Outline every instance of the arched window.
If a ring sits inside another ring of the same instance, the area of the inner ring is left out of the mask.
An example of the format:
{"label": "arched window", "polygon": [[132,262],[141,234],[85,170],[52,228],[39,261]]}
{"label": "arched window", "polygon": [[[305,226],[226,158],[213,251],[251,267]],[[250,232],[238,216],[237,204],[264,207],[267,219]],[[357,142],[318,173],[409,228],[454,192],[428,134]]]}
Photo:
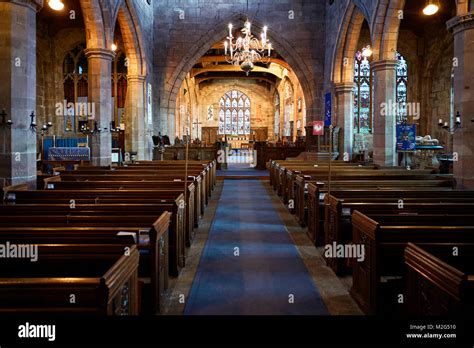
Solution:
{"label": "arched window", "polygon": [[408,68],[407,63],[404,57],[398,52],[396,52],[396,56],[398,63],[396,70],[396,85],[397,117],[397,124],[402,123],[407,120],[407,95],[408,73]]}
{"label": "arched window", "polygon": [[280,131],[280,97],[278,91],[275,92],[274,103],[275,110],[274,119],[274,137],[275,139],[279,139]]}
{"label": "arched window", "polygon": [[284,91],[285,95],[284,104],[284,123],[283,136],[289,137],[293,138],[293,131],[294,109],[294,90],[291,82],[287,79],[285,82]]}
{"label": "arched window", "polygon": [[127,67],[126,58],[122,51],[117,51],[115,58],[113,62],[112,81],[112,93],[114,109],[114,116],[113,120],[117,121],[116,128],[120,123],[125,123],[124,116],[125,102],[126,98],[127,86]]}
{"label": "arched window", "polygon": [[238,90],[231,90],[221,97],[219,101],[220,110],[219,113],[219,127],[218,134],[241,135],[250,135],[250,125],[251,105],[250,100],[247,95]]}
{"label": "arched window", "polygon": [[[356,133],[371,133],[373,124],[372,115],[373,88],[372,84],[373,78],[373,73],[371,69],[369,60],[359,50],[356,54],[354,65],[354,125]],[[408,76],[408,66],[404,57],[398,52],[396,52],[396,59],[399,61],[396,69],[396,101],[389,105],[394,105],[396,112],[396,120],[397,124],[404,122],[407,118],[407,98]]]}
{"label": "arched window", "polygon": [[354,66],[354,125],[356,133],[370,133],[372,128],[372,73],[369,60],[359,51],[357,51]]}
{"label": "arched window", "polygon": [[[88,68],[88,62],[84,52],[84,45],[80,45],[67,53],[63,63],[63,75],[64,97],[67,104],[72,103],[76,105],[79,103],[86,103],[88,94],[88,80],[87,76]],[[87,111],[83,108],[76,108],[79,110],[79,114],[75,116],[75,107],[63,110],[64,114],[64,132],[76,132],[76,116],[80,120],[87,119]]]}
{"label": "arched window", "polygon": [[[64,132],[76,132],[78,128],[77,122],[87,122],[87,108],[79,107],[88,103],[88,60],[84,53],[85,45],[81,44],[76,47],[67,53],[63,62],[63,75],[64,97],[67,103],[72,103],[79,106],[64,111]],[[118,51],[112,65],[112,94],[114,109],[114,115],[113,120],[123,123],[123,112],[125,105],[127,86],[127,70],[126,57],[122,52]],[[79,110],[79,114],[75,116],[75,110]],[[116,128],[120,125],[116,123]]]}

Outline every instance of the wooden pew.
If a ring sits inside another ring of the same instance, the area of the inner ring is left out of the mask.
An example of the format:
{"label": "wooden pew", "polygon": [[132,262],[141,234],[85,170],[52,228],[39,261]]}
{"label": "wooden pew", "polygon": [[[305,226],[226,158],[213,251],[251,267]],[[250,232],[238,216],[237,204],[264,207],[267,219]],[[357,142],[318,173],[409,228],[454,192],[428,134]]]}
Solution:
{"label": "wooden pew", "polygon": [[[326,206],[324,223],[326,244],[343,244],[352,242],[351,214],[355,209],[362,213],[392,215],[397,219],[409,219],[410,216],[415,216],[415,220],[419,215],[432,213],[443,217],[447,214],[469,214],[474,207],[474,196],[457,198],[445,198],[441,196],[438,197],[404,198],[403,208],[393,197],[382,197],[373,199],[361,197],[352,202],[349,200],[339,200],[332,196],[329,196],[329,204]],[[327,260],[329,266],[337,273],[344,273],[346,269],[342,260]]]}
{"label": "wooden pew", "polygon": [[39,190],[35,191],[9,191],[5,194],[12,199],[14,198],[15,204],[28,203],[55,204],[78,204],[121,203],[125,204],[142,203],[172,203],[172,215],[169,239],[170,243],[170,273],[177,276],[180,272],[181,268],[185,266],[185,256],[186,250],[184,222],[185,212],[185,204],[183,194],[178,190],[122,190],[118,191],[108,190],[75,190],[71,191],[53,190]]}
{"label": "wooden pew", "polygon": [[73,245],[50,244],[38,246],[38,258],[36,262],[18,258],[3,259],[0,271],[0,313],[83,313],[99,315],[138,315],[137,271],[139,258],[139,254],[135,245],[128,246],[129,252],[125,255],[123,245]]}
{"label": "wooden pew", "polygon": [[[408,203],[407,199],[416,199],[420,197],[428,199],[425,203],[437,198],[439,202],[449,200],[456,200],[468,199],[474,197],[474,191],[456,190],[443,187],[416,187],[416,185],[411,188],[403,186],[371,189],[368,188],[364,189],[362,183],[360,188],[344,188],[340,189],[336,188],[331,190],[331,195],[338,199],[345,199],[347,204],[351,198],[362,202],[362,197],[367,201],[387,202],[387,198],[398,207],[400,198]],[[324,235],[320,226],[320,222],[329,221],[329,219],[340,220],[337,216],[326,215],[325,207],[331,205],[333,201],[327,201],[326,192],[315,185],[309,184],[308,189],[308,234],[310,238],[314,243],[319,244],[324,241]],[[335,211],[337,215],[338,209],[334,207],[327,212],[330,214]]]}
{"label": "wooden pew", "polygon": [[[170,181],[183,182],[183,193],[184,191],[184,181],[183,176],[176,174],[178,173],[168,174],[150,174],[148,171],[147,174],[119,172],[112,171],[107,173],[97,174],[81,174],[86,172],[69,173],[63,172],[61,174],[61,181],[138,181]],[[204,214],[206,204],[206,197],[207,191],[206,186],[199,175],[197,176],[190,175],[188,178],[190,182],[194,183],[195,187],[195,197],[194,199],[197,205],[197,209],[194,213],[195,216],[199,217]]]}
{"label": "wooden pew", "polygon": [[[114,189],[119,190],[128,189],[151,190],[156,190],[162,188],[177,190],[185,189],[182,181],[99,181],[61,181],[61,176],[53,182],[48,180],[44,189],[69,190],[83,190],[88,189],[92,190],[101,189]],[[198,218],[193,214],[198,210],[197,204],[195,201],[195,186],[191,181],[186,184],[187,188],[185,216],[185,240],[186,246],[190,246],[192,241],[194,238],[194,229],[198,224]]]}
{"label": "wooden pew", "polygon": [[[126,181],[134,181],[139,180],[139,182],[156,181],[170,181],[178,183],[183,183],[183,193],[184,191],[184,180],[176,175],[138,175],[140,176],[124,174],[104,175],[95,175],[66,173],[62,173],[60,177],[48,179],[47,183],[52,183],[55,181]],[[194,227],[198,227],[198,219],[204,214],[205,206],[204,192],[202,181],[200,176],[189,176],[189,182],[195,185],[194,195],[195,209],[193,215],[195,218]]]}
{"label": "wooden pew", "polygon": [[[90,167],[81,167],[76,173],[86,173],[89,175],[126,175],[139,177],[151,175],[164,175],[177,177],[183,179],[186,174],[186,172],[183,167],[177,169],[153,167],[143,169],[141,168],[136,169],[133,167],[113,167],[109,169]],[[187,172],[187,177],[192,176],[196,177],[201,176],[203,185],[202,188],[202,198],[207,206],[211,190],[210,183],[211,181],[208,174],[207,169],[203,169],[200,165],[198,168],[189,168]],[[59,172],[63,174],[68,172]]]}
{"label": "wooden pew", "polygon": [[[456,226],[450,225],[435,225],[431,223],[433,216],[421,217],[415,226],[413,217],[409,217],[410,225],[405,224],[401,216],[397,222],[384,220],[383,216],[377,216],[376,220],[357,211],[353,211],[352,218],[354,244],[363,246],[365,250],[365,256],[363,262],[353,262],[353,282],[351,290],[351,294],[364,312],[368,314],[382,313],[384,311],[394,314],[397,308],[402,308],[397,303],[398,294],[403,294],[404,250],[409,242],[421,245],[449,243],[454,246],[460,243],[474,243],[474,216],[464,218],[465,225],[458,221]],[[449,224],[449,220],[444,222]]]}
{"label": "wooden pew", "polygon": [[455,245],[456,256],[452,245],[418,246],[409,242],[405,252],[406,276],[406,292],[407,314],[411,316],[456,316],[469,317],[474,313],[474,271],[473,267],[474,251],[474,244],[461,244]]}
{"label": "wooden pew", "polygon": [[[157,219],[155,215],[145,216],[125,216],[120,219],[115,215],[93,215],[58,215],[47,215],[51,211],[51,207],[43,207],[47,212],[36,211],[29,214],[17,206],[8,206],[11,215],[6,215],[5,209],[0,209],[2,213],[0,227],[0,240],[33,243],[78,243],[123,244],[124,240],[137,244],[140,252],[140,260],[139,275],[145,291],[149,293],[148,297],[143,296],[142,312],[149,313],[155,313],[162,310],[164,302],[165,292],[168,286],[168,233],[171,213],[165,212]],[[116,236],[120,232],[135,232],[138,240],[141,231],[147,232],[148,241],[130,240],[131,236]]]}
{"label": "wooden pew", "polygon": [[[385,179],[373,179],[372,177],[364,178],[359,178],[359,180],[331,180],[331,190],[341,191],[343,189],[366,188],[370,190],[379,189],[384,189],[382,190],[397,188],[401,189],[414,187],[419,188],[432,188],[436,190],[451,190],[453,186],[453,182],[452,178],[435,177],[429,178],[431,180],[422,180],[416,179],[414,180],[407,176],[401,175],[397,180]],[[310,199],[313,199],[312,205],[314,206],[314,199],[321,193],[327,192],[328,188],[328,180],[308,181],[308,176],[303,176],[297,175],[295,182],[295,214],[298,221],[302,226],[307,226],[307,213],[306,209]]]}

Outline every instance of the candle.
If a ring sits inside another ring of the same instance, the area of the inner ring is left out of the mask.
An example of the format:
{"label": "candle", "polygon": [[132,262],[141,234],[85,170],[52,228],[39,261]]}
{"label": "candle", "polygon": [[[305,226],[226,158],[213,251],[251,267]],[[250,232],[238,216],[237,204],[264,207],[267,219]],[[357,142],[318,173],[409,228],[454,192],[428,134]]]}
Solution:
{"label": "candle", "polygon": [[461,121],[460,117],[456,117],[456,123],[461,123]]}
{"label": "candle", "polygon": [[443,124],[443,123],[442,119],[439,119],[438,124],[441,124],[439,125]]}
{"label": "candle", "polygon": [[228,27],[229,27],[229,37],[232,37],[232,29],[233,27],[231,23],[230,23]]}
{"label": "candle", "polygon": [[250,31],[251,27],[251,23],[249,22],[247,22],[246,26],[249,31]]}
{"label": "candle", "polygon": [[264,36],[266,40],[267,37],[267,28],[268,30],[267,26],[264,26],[263,28],[264,32]]}
{"label": "candle", "polygon": [[445,122],[444,125],[444,127],[448,127],[448,122]]}
{"label": "candle", "polygon": [[227,41],[224,42],[225,50],[225,55],[227,55],[227,49],[228,45]]}
{"label": "candle", "polygon": [[270,57],[271,51],[272,46],[270,42],[268,45],[268,54]]}
{"label": "candle", "polygon": [[262,47],[266,46],[265,45],[265,40],[264,35],[262,32],[261,37]]}

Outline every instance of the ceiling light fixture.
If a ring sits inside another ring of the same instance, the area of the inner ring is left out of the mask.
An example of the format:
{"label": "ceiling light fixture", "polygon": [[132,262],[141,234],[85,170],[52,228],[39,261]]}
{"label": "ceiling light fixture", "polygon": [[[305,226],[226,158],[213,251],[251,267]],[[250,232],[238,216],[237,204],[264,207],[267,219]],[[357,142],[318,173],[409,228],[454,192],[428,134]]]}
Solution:
{"label": "ceiling light fixture", "polygon": [[64,9],[64,5],[61,0],[49,0],[48,3],[49,7],[54,10],[56,11],[60,11]]}
{"label": "ceiling light fixture", "polygon": [[251,22],[246,21],[243,29],[241,29],[243,36],[239,36],[236,40],[233,36],[233,24],[228,24],[229,34],[224,44],[225,54],[227,62],[235,66],[240,66],[243,71],[248,75],[254,68],[254,63],[257,62],[269,63],[272,49],[272,45],[267,38],[267,32],[268,28],[264,25],[263,30],[260,36],[260,40],[253,36],[251,30]]}
{"label": "ceiling light fixture", "polygon": [[428,0],[423,10],[423,13],[428,16],[430,16],[436,14],[439,10],[439,1],[437,0]]}

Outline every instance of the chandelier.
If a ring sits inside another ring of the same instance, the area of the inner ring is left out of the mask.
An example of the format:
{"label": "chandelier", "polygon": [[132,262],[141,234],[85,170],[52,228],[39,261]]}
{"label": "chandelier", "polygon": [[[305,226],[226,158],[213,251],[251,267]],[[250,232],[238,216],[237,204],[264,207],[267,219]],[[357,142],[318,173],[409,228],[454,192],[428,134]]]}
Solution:
{"label": "chandelier", "polygon": [[260,40],[253,36],[251,30],[251,23],[247,20],[241,31],[244,37],[240,36],[236,39],[234,38],[232,33],[233,25],[229,23],[229,35],[224,43],[225,53],[227,62],[235,66],[239,66],[246,74],[248,76],[250,71],[252,71],[256,62],[269,63],[272,47],[271,43],[267,40],[267,26],[263,27],[263,32],[261,33]]}

